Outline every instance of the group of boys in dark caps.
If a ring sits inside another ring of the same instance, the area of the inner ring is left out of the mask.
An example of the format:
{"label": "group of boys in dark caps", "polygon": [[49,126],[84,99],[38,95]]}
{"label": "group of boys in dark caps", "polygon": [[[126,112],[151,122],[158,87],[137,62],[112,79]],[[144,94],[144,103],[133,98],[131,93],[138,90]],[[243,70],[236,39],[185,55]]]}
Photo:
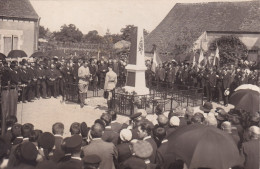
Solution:
{"label": "group of boys in dark caps", "polygon": [[165,159],[164,153],[168,143],[168,137],[180,127],[186,126],[192,124],[197,124],[217,127],[230,135],[243,155],[244,165],[244,169],[258,169],[259,165],[258,161],[256,147],[259,142],[260,130],[259,128],[260,120],[259,112],[250,117],[250,124],[247,128],[243,128],[236,110],[226,112],[222,107],[215,110],[209,101],[199,108],[206,114],[195,112],[192,107],[183,108],[176,103],[172,111],[164,113],[162,105],[158,105],[155,110],[156,115],[156,119],[152,119],[147,114],[146,110],[142,109],[138,109],[134,114],[130,116],[129,121],[122,123],[117,122],[117,113],[111,110],[103,113],[99,119],[95,120],[93,125],[89,128],[85,122],[80,123],[76,122],[72,123],[69,130],[71,136],[67,137],[63,137],[64,133],[64,124],[60,122],[53,124],[52,129],[52,133],[35,129],[33,124],[27,123],[22,125],[18,123],[15,116],[8,116],[6,126],[7,130],[5,135],[0,138],[0,168],[13,169],[111,169],[181,169],[185,166],[184,162],[179,159]]}

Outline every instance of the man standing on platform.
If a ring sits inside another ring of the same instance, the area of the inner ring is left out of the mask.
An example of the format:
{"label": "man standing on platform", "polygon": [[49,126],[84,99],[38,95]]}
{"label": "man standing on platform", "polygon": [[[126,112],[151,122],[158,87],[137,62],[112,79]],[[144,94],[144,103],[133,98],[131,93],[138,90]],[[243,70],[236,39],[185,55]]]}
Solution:
{"label": "man standing on platform", "polygon": [[113,93],[117,83],[117,75],[112,69],[112,65],[110,65],[109,64],[108,69],[109,70],[106,75],[105,80],[104,90],[109,92],[108,98],[107,99],[108,109],[111,109],[113,104],[111,101],[112,99]]}
{"label": "man standing on platform", "polygon": [[80,104],[81,108],[83,108],[85,103],[85,101],[87,94],[89,83],[89,82],[91,75],[88,67],[88,63],[84,61],[83,62],[83,63],[81,67],[79,67],[78,71],[79,85],[78,83],[79,91],[79,96]]}

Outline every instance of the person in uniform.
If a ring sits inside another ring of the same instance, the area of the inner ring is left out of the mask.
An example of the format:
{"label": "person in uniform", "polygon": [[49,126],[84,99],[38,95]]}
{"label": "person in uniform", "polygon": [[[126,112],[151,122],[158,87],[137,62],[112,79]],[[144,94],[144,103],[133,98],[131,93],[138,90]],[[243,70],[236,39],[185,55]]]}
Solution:
{"label": "person in uniform", "polygon": [[111,109],[113,104],[112,102],[112,98],[114,91],[115,88],[117,83],[117,75],[112,69],[112,65],[109,65],[108,68],[109,71],[106,74],[104,88],[104,90],[109,92],[109,95],[107,99],[108,109]]}
{"label": "person in uniform", "polygon": [[99,81],[100,89],[102,89],[104,87],[105,77],[108,70],[108,68],[104,61],[102,59],[101,61],[98,69],[99,73]]}
{"label": "person in uniform", "polygon": [[51,67],[51,68],[52,69],[48,70],[46,78],[47,80],[48,89],[48,93],[47,93],[49,97],[53,96],[55,98],[57,97],[56,84],[56,79],[58,78],[57,73],[55,69],[55,66],[52,62]]}
{"label": "person in uniform", "polygon": [[24,103],[28,102],[26,100],[30,101],[28,97],[29,88],[28,86],[30,85],[31,81],[29,77],[29,75],[27,71],[27,63],[25,60],[21,62],[22,67],[20,73],[22,88],[22,102]]}
{"label": "person in uniform", "polygon": [[93,90],[97,89],[98,77],[97,78],[98,69],[97,65],[96,65],[94,60],[91,60],[91,64],[89,66],[90,73],[92,78],[91,77],[92,81],[91,79],[91,85]]}
{"label": "person in uniform", "polygon": [[83,65],[80,67],[79,67],[78,71],[79,85],[78,83],[79,91],[79,96],[80,104],[81,108],[83,108],[85,103],[85,101],[87,94],[89,83],[89,82],[91,75],[89,70],[88,63],[85,61],[83,61]]}
{"label": "person in uniform", "polygon": [[222,92],[224,95],[224,105],[227,106],[228,106],[228,99],[229,95],[228,95],[227,91],[229,91],[231,82],[230,79],[231,81],[231,76],[225,69],[223,72],[223,85]]}
{"label": "person in uniform", "polygon": [[209,68],[209,74],[207,76],[207,82],[206,86],[207,92],[207,98],[210,103],[213,99],[213,95],[216,85],[216,74],[214,73],[212,68]]}
{"label": "person in uniform", "polygon": [[171,88],[172,88],[175,80],[175,69],[173,69],[171,64],[169,64],[169,68],[167,72],[167,77],[168,87]]}
{"label": "person in uniform", "polygon": [[10,111],[8,115],[15,116],[17,115],[17,109],[18,93],[18,85],[22,84],[21,83],[20,77],[17,70],[17,63],[16,61],[12,61],[10,67],[10,82],[9,99],[9,109]]}

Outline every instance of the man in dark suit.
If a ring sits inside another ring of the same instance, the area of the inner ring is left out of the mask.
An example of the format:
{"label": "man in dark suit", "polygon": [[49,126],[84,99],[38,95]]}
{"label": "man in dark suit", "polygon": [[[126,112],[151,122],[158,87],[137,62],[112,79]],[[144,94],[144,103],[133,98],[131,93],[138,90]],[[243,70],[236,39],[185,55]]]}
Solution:
{"label": "man in dark suit", "polygon": [[152,130],[151,126],[147,123],[141,123],[139,127],[138,125],[138,134],[140,139],[147,141],[152,145],[153,150],[152,154],[149,158],[150,162],[154,164],[155,162],[156,153],[157,149],[157,145],[155,141],[151,136],[152,132]]}
{"label": "man in dark suit", "polygon": [[241,154],[244,159],[244,168],[247,169],[259,169],[260,167],[259,165],[260,157],[259,151],[260,141],[259,137],[260,133],[260,128],[256,126],[251,126],[249,129],[251,140],[242,144]]}
{"label": "man in dark suit", "polygon": [[67,151],[71,153],[72,154],[70,159],[67,161],[61,164],[60,163],[60,168],[70,168],[69,166],[74,169],[82,169],[83,165],[83,163],[80,157],[81,152],[82,138],[80,135],[74,135],[71,137],[69,137],[65,143],[65,144]]}
{"label": "man in dark suit", "polygon": [[57,97],[57,93],[56,88],[57,90],[56,83],[57,85],[56,81],[58,77],[55,67],[55,65],[53,64],[51,64],[51,68],[48,72],[46,77],[47,81],[48,89],[48,95],[49,97],[53,96],[55,98]]}
{"label": "man in dark suit", "polygon": [[97,155],[101,158],[100,169],[115,169],[114,159],[115,160],[117,160],[118,154],[116,148],[113,143],[106,142],[101,139],[104,129],[102,125],[98,123],[96,123],[92,126],[91,131],[92,140],[89,145],[84,146],[82,150],[83,150],[84,156],[93,155]]}
{"label": "man in dark suit", "polygon": [[54,133],[55,141],[55,145],[54,149],[59,150],[61,150],[61,145],[63,141],[64,125],[62,123],[58,122],[54,124],[53,123],[52,130],[53,135]]}
{"label": "man in dark suit", "polygon": [[228,104],[228,97],[229,97],[226,92],[225,94],[226,89],[227,90],[229,90],[231,82],[230,83],[231,78],[230,74],[225,70],[223,72],[223,88],[222,92],[224,95],[224,105],[227,106]]}
{"label": "man in dark suit", "polygon": [[207,76],[207,83],[206,87],[207,91],[207,98],[210,103],[213,99],[213,95],[215,90],[216,84],[216,74],[214,73],[212,68],[209,68],[209,74]]}
{"label": "man in dark suit", "polygon": [[167,72],[167,77],[168,87],[171,87],[169,88],[173,87],[173,86],[175,79],[175,69],[173,69],[171,64],[170,63],[169,68]]}
{"label": "man in dark suit", "polygon": [[105,114],[102,114],[101,119],[102,120],[106,123],[105,129],[103,135],[102,134],[102,139],[107,142],[111,142],[116,146],[118,144],[119,138],[119,133],[116,132],[112,130],[111,125],[111,115],[107,113],[103,113]]}

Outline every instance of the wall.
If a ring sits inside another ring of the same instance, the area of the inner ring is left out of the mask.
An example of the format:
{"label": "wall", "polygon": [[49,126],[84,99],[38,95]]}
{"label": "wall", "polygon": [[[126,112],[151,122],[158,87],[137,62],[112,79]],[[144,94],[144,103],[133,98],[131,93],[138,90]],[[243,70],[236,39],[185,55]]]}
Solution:
{"label": "wall", "polygon": [[37,48],[37,41],[38,35],[37,30],[38,26],[37,22],[22,21],[14,20],[4,20],[0,19],[0,52],[6,54],[4,55],[8,55],[8,53],[4,53],[4,49],[3,38],[5,35],[14,35],[18,36],[18,49],[25,51],[28,56],[30,56]]}

